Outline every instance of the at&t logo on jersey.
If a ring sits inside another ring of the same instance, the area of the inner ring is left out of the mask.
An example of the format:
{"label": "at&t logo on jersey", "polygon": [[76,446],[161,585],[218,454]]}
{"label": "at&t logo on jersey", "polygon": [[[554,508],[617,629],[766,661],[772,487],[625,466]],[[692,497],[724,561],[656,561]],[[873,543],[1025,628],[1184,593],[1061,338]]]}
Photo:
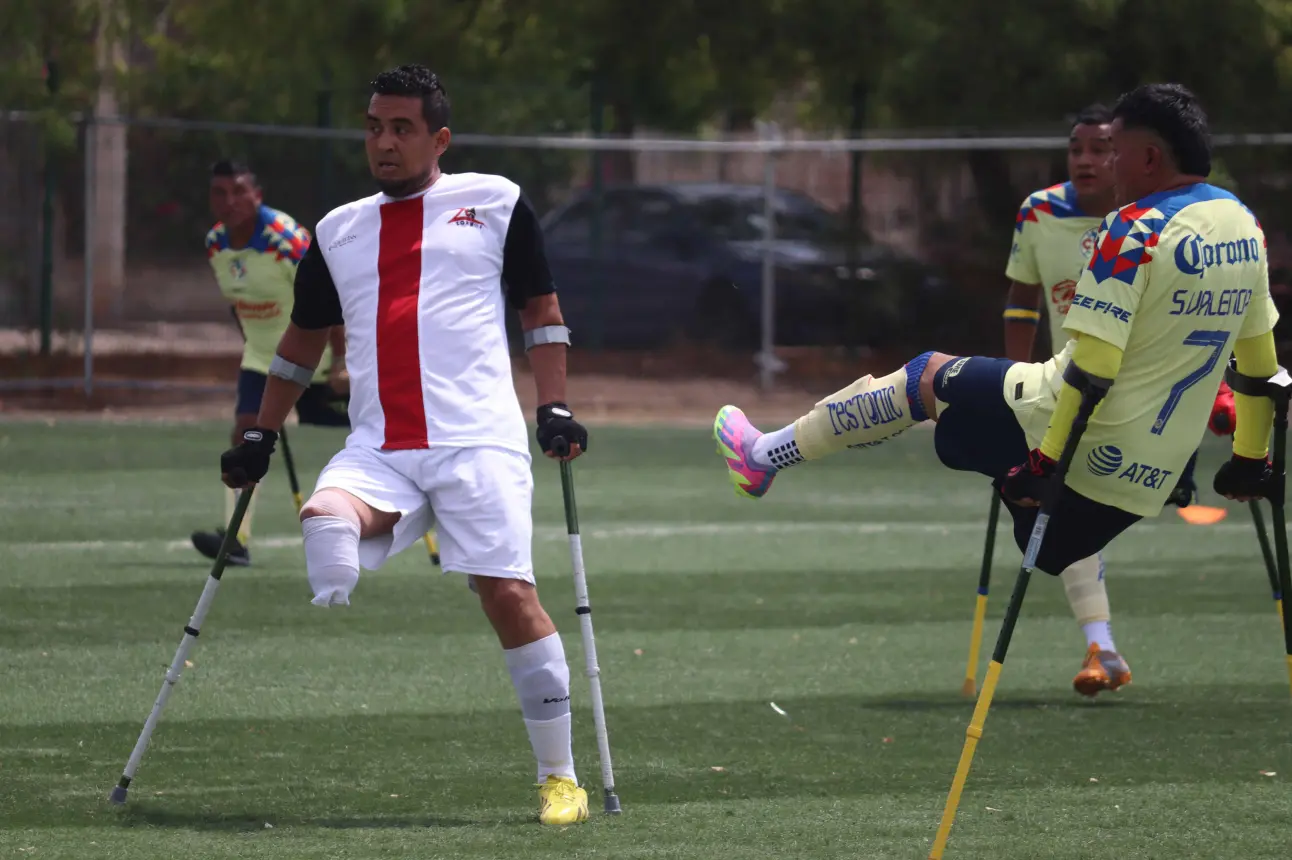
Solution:
{"label": "at&t logo on jersey", "polygon": [[1260,262],[1260,242],[1254,237],[1232,241],[1209,243],[1199,235],[1194,234],[1183,239],[1176,247],[1174,259],[1178,269],[1186,275],[1205,277],[1206,269],[1226,265],[1237,265]]}
{"label": "at&t logo on jersey", "polygon": [[1134,461],[1124,467],[1124,454],[1116,445],[1101,445],[1091,450],[1086,460],[1088,470],[1097,477],[1108,477],[1116,474],[1117,480],[1125,480],[1132,484],[1151,489],[1160,489],[1174,472]]}
{"label": "at&t logo on jersey", "polygon": [[1091,450],[1087,457],[1087,468],[1093,474],[1101,477],[1110,475],[1121,467],[1123,460],[1123,454],[1118,447],[1111,445],[1101,445]]}

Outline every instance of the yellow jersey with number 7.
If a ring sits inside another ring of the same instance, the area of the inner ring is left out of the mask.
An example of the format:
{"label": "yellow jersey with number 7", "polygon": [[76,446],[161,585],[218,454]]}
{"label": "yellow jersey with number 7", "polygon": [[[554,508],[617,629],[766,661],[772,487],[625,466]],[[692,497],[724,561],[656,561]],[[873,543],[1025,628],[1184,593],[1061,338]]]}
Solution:
{"label": "yellow jersey with number 7", "polygon": [[[1236,340],[1269,333],[1279,318],[1269,292],[1266,240],[1257,218],[1233,194],[1205,182],[1156,193],[1109,214],[1101,225],[1096,249],[1080,279],[1063,327],[1068,331],[1096,337],[1123,350],[1123,360],[1113,386],[1091,420],[1075,454],[1066,480],[1069,487],[1088,498],[1145,517],[1157,516],[1205,431],[1214,399]],[[1006,373],[1005,398],[1015,409],[1031,446],[1036,448],[1046,431],[1073,346],[1071,342],[1057,357],[1040,364],[1016,364]]]}
{"label": "yellow jersey with number 7", "polygon": [[1069,339],[1062,327],[1079,279],[1094,250],[1103,213],[1092,214],[1082,211],[1071,181],[1034,192],[1023,203],[1016,218],[1014,239],[1005,273],[1007,278],[1023,284],[1037,285],[1041,288],[1043,313],[1048,321],[1053,354],[1060,352]]}

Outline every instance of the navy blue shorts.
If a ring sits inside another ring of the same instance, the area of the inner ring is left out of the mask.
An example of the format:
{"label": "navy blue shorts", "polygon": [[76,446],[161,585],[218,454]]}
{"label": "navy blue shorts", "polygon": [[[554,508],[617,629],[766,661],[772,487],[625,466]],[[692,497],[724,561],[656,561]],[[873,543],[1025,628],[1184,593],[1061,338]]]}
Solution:
{"label": "navy blue shorts", "polygon": [[[328,385],[320,383],[307,387],[297,402],[295,409],[301,423],[329,427],[349,427],[348,408],[348,398],[337,395]],[[256,415],[259,411],[267,379],[265,374],[245,369],[239,371],[235,415]]]}
{"label": "navy blue shorts", "polygon": [[[954,470],[977,472],[991,478],[997,490],[1010,469],[1026,461],[1030,450],[1024,433],[1005,397],[1003,378],[1014,362],[1000,358],[973,357],[953,359],[941,368],[934,377],[935,397],[947,405],[939,416],[935,431],[935,450],[943,464]],[[1065,487],[1050,521],[1036,568],[1056,577],[1071,564],[1100,552],[1119,534],[1142,517],[1098,502]],[[1002,498],[1013,519],[1015,540],[1021,552],[1025,550],[1038,510],[1034,507],[1019,507]]]}

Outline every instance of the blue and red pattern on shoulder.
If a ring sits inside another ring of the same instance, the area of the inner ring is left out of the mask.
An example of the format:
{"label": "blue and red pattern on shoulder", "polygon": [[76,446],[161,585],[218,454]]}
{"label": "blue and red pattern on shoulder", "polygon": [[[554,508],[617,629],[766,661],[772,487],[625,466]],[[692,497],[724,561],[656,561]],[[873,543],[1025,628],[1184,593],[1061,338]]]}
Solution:
{"label": "blue and red pattern on shoulder", "polygon": [[262,229],[252,244],[257,250],[274,254],[276,262],[286,259],[298,263],[307,251],[312,239],[310,232],[286,213],[262,205],[260,215]]}
{"label": "blue and red pattern on shoulder", "polygon": [[1132,285],[1139,266],[1152,262],[1153,257],[1148,251],[1158,245],[1162,231],[1175,216],[1191,205],[1227,199],[1247,209],[1232,193],[1204,181],[1155,193],[1125,206],[1105,220],[1104,235],[1088,266],[1098,283],[1113,278]]}
{"label": "blue and red pattern on shoulder", "polygon": [[1015,232],[1021,232],[1026,222],[1038,222],[1040,213],[1056,218],[1088,217],[1079,205],[1076,192],[1071,182],[1064,182],[1033,193],[1021,206],[1016,219]]}
{"label": "blue and red pattern on shoulder", "polygon": [[212,257],[215,253],[228,247],[228,234],[223,222],[217,222],[206,235],[205,242],[208,258]]}

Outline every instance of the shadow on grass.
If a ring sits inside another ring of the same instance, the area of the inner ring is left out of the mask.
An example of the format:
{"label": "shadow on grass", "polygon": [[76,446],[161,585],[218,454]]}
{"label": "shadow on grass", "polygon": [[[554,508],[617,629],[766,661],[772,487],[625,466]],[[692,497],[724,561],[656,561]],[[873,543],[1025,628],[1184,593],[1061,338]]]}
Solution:
{"label": "shadow on grass", "polygon": [[365,815],[343,816],[284,816],[276,812],[254,813],[250,812],[178,811],[145,805],[128,808],[120,814],[120,824],[129,827],[142,826],[225,832],[249,832],[266,830],[267,823],[275,827],[298,826],[343,830],[358,829],[431,829],[456,828],[505,823],[505,821],[493,821],[424,815],[384,816]]}

